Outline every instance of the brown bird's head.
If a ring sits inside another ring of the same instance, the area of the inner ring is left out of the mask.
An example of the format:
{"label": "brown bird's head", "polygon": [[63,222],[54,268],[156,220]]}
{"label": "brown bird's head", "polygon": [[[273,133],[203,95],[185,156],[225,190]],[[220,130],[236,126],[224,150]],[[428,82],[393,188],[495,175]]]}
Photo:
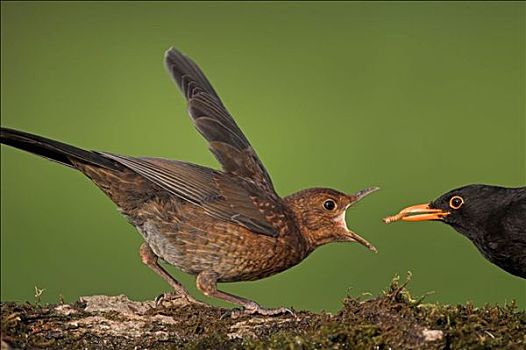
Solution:
{"label": "brown bird's head", "polygon": [[371,193],[377,191],[379,187],[371,187],[350,195],[332,189],[324,188],[313,188],[300,191],[286,197],[286,201],[295,214],[301,232],[308,242],[312,249],[331,242],[358,242],[376,253],[376,248],[366,240],[357,234],[347,228],[345,217],[346,210],[352,205]]}

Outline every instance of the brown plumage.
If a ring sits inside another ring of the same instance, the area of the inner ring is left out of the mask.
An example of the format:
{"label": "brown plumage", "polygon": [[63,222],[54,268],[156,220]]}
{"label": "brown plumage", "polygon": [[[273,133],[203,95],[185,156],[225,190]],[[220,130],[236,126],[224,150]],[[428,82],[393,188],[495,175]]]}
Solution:
{"label": "brown plumage", "polygon": [[198,131],[208,140],[210,149],[222,166],[221,171],[184,162],[154,158],[141,158],[84,150],[63,143],[20,131],[2,128],[0,138],[2,143],[34,153],[79,170],[87,176],[115,202],[121,211],[143,236],[145,242],[141,247],[141,259],[172,286],[175,292],[191,301],[195,302],[182,285],[167,273],[157,262],[160,258],[186,272],[197,276],[197,286],[204,294],[223,299],[242,306],[248,313],[274,314],[288,311],[283,308],[266,310],[252,301],[217,290],[216,283],[259,279],[275,274],[299,263],[316,248],[324,244],[337,241],[359,242],[374,251],[376,249],[365,240],[346,228],[345,213],[347,208],[378,188],[371,188],[349,195],[331,189],[317,188],[304,190],[283,198],[276,193],[269,176],[262,163],[202,72],[190,59],[175,49],[166,52],[165,60],[167,68],[188,101],[188,110]]}

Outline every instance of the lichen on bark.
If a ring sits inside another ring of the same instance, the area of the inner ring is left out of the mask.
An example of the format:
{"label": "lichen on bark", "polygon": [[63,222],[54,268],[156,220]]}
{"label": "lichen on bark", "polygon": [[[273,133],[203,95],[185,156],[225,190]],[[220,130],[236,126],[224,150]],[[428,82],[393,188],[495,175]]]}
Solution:
{"label": "lichen on bark", "polygon": [[470,304],[456,305],[424,304],[422,299],[413,299],[406,287],[406,283],[401,284],[398,279],[394,279],[388,289],[381,295],[367,299],[348,297],[344,299],[341,310],[336,314],[299,311],[293,316],[266,317],[245,315],[235,318],[229,316],[225,309],[189,304],[179,299],[168,300],[157,306],[154,301],[135,302],[125,296],[97,296],[85,297],[73,304],[36,305],[28,303],[21,304],[2,302],[1,315],[2,349],[266,349],[449,349],[472,348],[491,349],[495,348],[516,349],[526,349],[526,311],[517,310],[514,304],[502,306],[490,305],[478,308]]}

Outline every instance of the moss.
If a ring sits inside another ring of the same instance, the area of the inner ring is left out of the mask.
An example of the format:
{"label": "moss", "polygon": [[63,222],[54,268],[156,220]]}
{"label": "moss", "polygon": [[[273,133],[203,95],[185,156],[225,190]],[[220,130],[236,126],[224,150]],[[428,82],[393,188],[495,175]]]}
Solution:
{"label": "moss", "polygon": [[[467,348],[490,349],[498,348],[521,349],[526,348],[526,312],[517,310],[514,304],[502,306],[492,305],[477,308],[470,304],[456,305],[424,304],[421,299],[414,299],[406,288],[407,281],[403,283],[396,277],[382,295],[366,299],[350,297],[344,298],[342,309],[335,315],[323,313],[298,312],[296,316],[262,317],[243,316],[239,318],[224,317],[226,309],[189,305],[152,308],[139,315],[121,313],[112,311],[98,312],[86,312],[84,302],[70,305],[72,312],[66,314],[55,309],[56,305],[39,305],[2,303],[1,318],[2,340],[10,346],[23,349],[34,348],[59,349],[127,349],[140,348],[163,349],[183,348],[188,349],[352,349],[388,349],[393,348],[416,349],[446,349]],[[135,329],[119,332],[116,327],[127,322]],[[83,322],[91,319],[95,320],[90,329]],[[117,332],[109,337],[106,332],[113,331]]]}

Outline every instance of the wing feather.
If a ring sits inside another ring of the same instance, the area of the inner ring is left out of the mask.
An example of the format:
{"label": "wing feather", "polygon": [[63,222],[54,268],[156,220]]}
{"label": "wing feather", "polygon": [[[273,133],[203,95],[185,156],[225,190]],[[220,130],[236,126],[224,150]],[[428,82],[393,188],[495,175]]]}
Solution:
{"label": "wing feather", "polygon": [[[174,48],[170,48],[165,55],[166,67],[181,90],[188,103],[188,110],[195,126],[203,136],[209,142],[211,151],[222,165],[224,171],[241,177],[251,182],[261,190],[269,193],[273,197],[277,197],[270,177],[258,156],[243,133],[227,110],[212,86],[198,66],[188,57]],[[233,155],[238,157],[237,161],[232,159]]]}
{"label": "wing feather", "polygon": [[[259,208],[254,200],[265,200],[258,197],[258,192],[253,192],[248,188],[237,182],[230,175],[204,167],[188,163],[155,158],[137,158],[107,153],[102,154],[133,171],[172,194],[189,202],[201,208],[208,214],[216,218],[237,223],[256,233],[276,237],[279,233],[279,227],[275,227],[268,221],[267,216],[271,215],[266,208]],[[274,210],[282,211],[281,207],[277,206]]]}

